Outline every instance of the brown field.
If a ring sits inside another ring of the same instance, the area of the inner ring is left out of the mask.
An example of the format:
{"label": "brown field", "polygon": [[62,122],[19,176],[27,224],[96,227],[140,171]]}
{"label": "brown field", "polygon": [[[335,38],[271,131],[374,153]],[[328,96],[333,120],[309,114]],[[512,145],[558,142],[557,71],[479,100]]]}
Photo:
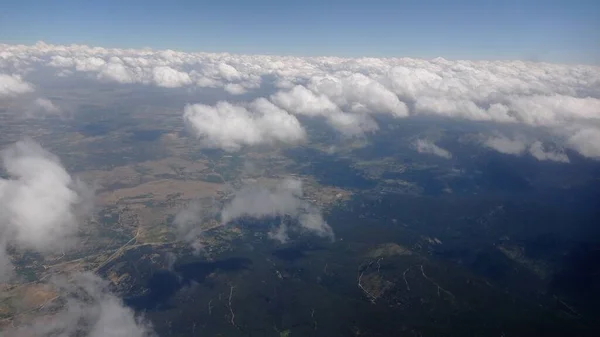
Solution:
{"label": "brown field", "polygon": [[132,199],[130,203],[137,203],[147,201],[162,201],[166,200],[168,196],[179,193],[179,199],[190,199],[202,197],[216,196],[218,192],[222,190],[224,184],[211,183],[202,181],[190,180],[161,179],[140,184],[134,187],[128,187],[102,193],[98,195],[98,200],[104,205],[111,205],[121,203],[128,203],[128,199]]}
{"label": "brown field", "polygon": [[147,182],[161,179],[161,177],[170,176],[174,178],[186,178],[187,176],[205,172],[207,168],[206,163],[199,161],[191,161],[174,157],[153,161],[147,161],[132,165],[122,166],[116,167],[111,170],[92,170],[84,172],[79,175],[83,180],[97,186],[101,190],[110,190],[114,185],[132,187]]}

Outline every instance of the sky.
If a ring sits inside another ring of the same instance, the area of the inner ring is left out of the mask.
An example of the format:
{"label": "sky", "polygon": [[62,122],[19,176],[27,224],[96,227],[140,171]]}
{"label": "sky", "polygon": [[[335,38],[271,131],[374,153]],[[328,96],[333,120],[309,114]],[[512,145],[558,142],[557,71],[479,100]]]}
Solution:
{"label": "sky", "polygon": [[564,63],[600,64],[600,2],[593,0],[378,0],[306,0],[302,1],[260,0],[180,1],[134,0],[77,1],[69,0],[43,1],[19,0],[0,0],[0,43],[31,44],[41,40],[56,44],[85,44],[104,47],[169,49],[173,50],[310,56],[321,55],[343,56],[402,57],[465,59],[518,59]]}

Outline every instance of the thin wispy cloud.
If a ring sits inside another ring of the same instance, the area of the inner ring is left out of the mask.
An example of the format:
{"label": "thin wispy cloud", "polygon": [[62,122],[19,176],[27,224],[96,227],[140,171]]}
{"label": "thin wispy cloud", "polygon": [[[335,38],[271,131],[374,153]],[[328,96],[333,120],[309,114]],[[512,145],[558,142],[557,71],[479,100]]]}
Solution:
{"label": "thin wispy cloud", "polygon": [[223,208],[221,212],[221,220],[225,224],[244,217],[261,219],[277,217],[282,218],[287,216],[293,219],[295,223],[286,223],[283,219],[279,226],[271,230],[270,237],[281,242],[287,241],[289,230],[310,233],[321,237],[334,238],[333,230],[325,221],[319,209],[314,205],[304,199],[303,185],[302,180],[287,178],[271,184],[250,183],[235,192],[233,197]]}
{"label": "thin wispy cloud", "polygon": [[49,312],[21,326],[8,328],[5,332],[7,337],[38,336],[42,337],[61,336],[110,337],[151,337],[156,336],[150,323],[145,320],[123,304],[122,300],[111,293],[108,288],[108,282],[93,273],[76,273],[68,277],[60,276],[53,278],[50,283],[55,292],[59,295],[62,303],[55,304],[51,303],[47,305]]}
{"label": "thin wispy cloud", "polygon": [[417,152],[421,153],[430,154],[447,159],[452,158],[452,154],[448,150],[444,149],[432,142],[428,140],[424,139],[419,139],[414,142],[414,146]]}

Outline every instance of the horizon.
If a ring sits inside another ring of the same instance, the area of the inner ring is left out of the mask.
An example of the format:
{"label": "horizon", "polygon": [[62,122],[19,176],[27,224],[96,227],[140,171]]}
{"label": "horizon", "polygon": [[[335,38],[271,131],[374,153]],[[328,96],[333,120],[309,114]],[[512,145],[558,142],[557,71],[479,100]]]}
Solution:
{"label": "horizon", "polygon": [[256,1],[249,3],[232,0],[224,2],[201,1],[197,2],[180,1],[175,4],[164,5],[158,1],[131,1],[124,3],[110,1],[99,4],[79,4],[70,0],[63,0],[48,4],[37,1],[9,3],[0,14],[0,43],[31,45],[39,41],[57,45],[81,44],[109,48],[150,48],[156,50],[170,49],[188,52],[228,53],[250,55],[329,56],[349,58],[365,57],[388,58],[403,57],[429,59],[440,57],[450,60],[518,60],[570,64],[600,64],[600,24],[596,18],[600,15],[600,4],[589,0],[543,2],[538,0],[490,2],[463,0],[453,2],[451,6],[441,0],[391,2],[379,1],[366,3],[334,1],[323,3],[316,1],[294,2]]}
{"label": "horizon", "polygon": [[103,45],[97,45],[81,43],[74,43],[60,44],[52,43],[42,40],[30,44],[18,43],[0,43],[1,47],[15,48],[16,47],[33,48],[40,46],[65,48],[80,47],[92,49],[103,49],[106,51],[130,51],[141,52],[146,51],[155,53],[171,51],[173,52],[191,55],[210,55],[221,56],[225,55],[234,56],[269,57],[306,59],[324,59],[357,60],[373,59],[382,60],[419,60],[431,62],[439,61],[460,62],[475,62],[479,63],[492,62],[506,63],[511,62],[519,62],[535,64],[562,65],[571,67],[575,66],[600,67],[600,60],[598,63],[570,62],[562,62],[545,60],[510,58],[456,58],[440,56],[427,57],[407,56],[341,56],[330,54],[307,55],[264,53],[250,53],[219,51],[189,50],[185,50],[169,48],[154,48],[150,47],[128,48],[122,48]]}

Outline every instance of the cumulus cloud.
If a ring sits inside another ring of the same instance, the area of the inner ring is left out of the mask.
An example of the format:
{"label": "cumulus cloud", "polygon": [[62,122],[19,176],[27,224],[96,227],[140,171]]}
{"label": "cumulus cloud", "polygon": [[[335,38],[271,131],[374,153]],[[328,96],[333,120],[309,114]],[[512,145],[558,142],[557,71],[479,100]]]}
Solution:
{"label": "cumulus cloud", "polygon": [[9,329],[5,332],[7,337],[36,336],[44,337],[57,336],[117,337],[150,337],[155,335],[150,324],[134,314],[132,310],[126,307],[119,298],[110,293],[107,282],[96,275],[91,273],[76,273],[70,279],[62,278],[54,278],[53,283],[64,304],[52,309],[59,312],[43,316],[19,328]]}
{"label": "cumulus cloud", "polygon": [[495,137],[490,137],[484,140],[483,144],[487,147],[497,151],[501,153],[513,155],[520,155],[524,153],[527,147],[527,142],[523,139],[512,139],[502,136],[493,136]]}
{"label": "cumulus cloud", "polygon": [[415,141],[414,145],[417,152],[422,153],[432,154],[443,158],[448,159],[452,158],[452,154],[447,150],[440,147],[434,143],[428,140],[423,139],[419,139]]}
{"label": "cumulus cloud", "polygon": [[542,142],[538,140],[531,142],[523,137],[517,137],[512,139],[502,135],[498,135],[484,138],[482,144],[489,148],[504,154],[513,155],[521,155],[528,153],[539,161],[552,161],[565,163],[569,163],[570,161],[564,150],[555,146],[549,147]]}
{"label": "cumulus cloud", "polygon": [[296,117],[279,108],[264,98],[260,98],[246,105],[236,105],[221,101],[214,106],[199,104],[187,105],[184,112],[184,120],[197,136],[207,146],[218,148],[228,151],[236,151],[245,145],[254,145],[278,143],[297,144],[305,139],[306,133]]}
{"label": "cumulus cloud", "polygon": [[332,114],[327,117],[328,124],[345,136],[361,136],[367,133],[376,131],[380,128],[377,123],[371,117],[366,114],[356,114],[340,112]]}
{"label": "cumulus cloud", "polygon": [[316,94],[302,85],[298,85],[287,91],[281,91],[271,96],[271,100],[276,104],[285,109],[293,113],[314,117],[321,116],[325,118],[330,126],[339,132],[347,136],[351,136],[362,135],[369,132],[376,131],[378,127],[377,123],[365,113],[348,113],[344,112],[326,96],[322,94]]}
{"label": "cumulus cloud", "polygon": [[600,159],[600,129],[589,127],[591,128],[583,128],[577,131],[571,136],[569,137],[567,142],[572,148],[576,150],[583,155],[591,158]]}
{"label": "cumulus cloud", "polygon": [[509,98],[509,105],[515,116],[518,120],[525,124],[536,126],[550,126],[559,125],[573,121],[596,120],[600,119],[600,99],[589,97],[574,97],[555,94],[553,95],[543,95],[513,97]]}
{"label": "cumulus cloud", "polygon": [[152,77],[154,82],[157,86],[169,88],[174,88],[183,86],[188,85],[192,82],[188,74],[184,72],[179,71],[167,66],[160,66],[154,68],[152,72]]}
{"label": "cumulus cloud", "polygon": [[276,104],[289,111],[299,114],[310,116],[325,116],[338,111],[338,107],[326,96],[322,94],[318,95],[309,90],[305,87],[301,85],[296,85],[291,90],[278,92],[271,97],[271,100]]}
{"label": "cumulus cloud", "polygon": [[74,66],[75,62],[72,58],[66,57],[59,55],[54,55],[56,56],[51,56],[51,61],[47,64],[52,67],[62,68],[65,67],[70,67]]}
{"label": "cumulus cloud", "polygon": [[[303,199],[303,188],[301,180],[288,178],[277,182],[272,186],[260,184],[249,184],[235,192],[233,199],[221,210],[221,221],[226,224],[236,219],[247,217],[256,218],[281,217],[282,221],[281,225],[271,231],[270,237],[282,242],[288,241],[288,229],[308,232],[323,237],[334,239],[333,231],[323,218],[318,208],[307,201]],[[295,220],[293,224],[288,224],[283,220],[287,216]]]}
{"label": "cumulus cloud", "polygon": [[[38,144],[30,140],[18,142],[2,151],[1,155],[5,169],[9,177],[0,181],[0,249],[4,254],[7,244],[23,249],[30,249],[42,252],[49,252],[63,249],[69,244],[71,236],[76,233],[78,226],[78,215],[86,211],[91,201],[91,192],[83,183],[72,178],[61,164],[58,158],[44,149]],[[10,271],[10,266],[4,263],[7,270],[1,270],[0,274],[7,275]]]}
{"label": "cumulus cloud", "polygon": [[122,63],[118,62],[110,62],[101,69],[98,74],[98,78],[111,81],[115,81],[119,83],[136,83],[136,78],[134,70],[127,67]]}
{"label": "cumulus cloud", "polygon": [[237,69],[234,67],[228,64],[224,63],[219,63],[217,67],[218,71],[223,78],[227,80],[236,80],[240,78],[241,76]]}
{"label": "cumulus cloud", "polygon": [[5,96],[12,96],[16,95],[30,92],[34,91],[33,86],[29,83],[22,80],[20,76],[16,75],[9,75],[0,73],[0,97]]}
{"label": "cumulus cloud", "polygon": [[321,93],[327,96],[339,106],[343,108],[363,112],[385,113],[398,117],[406,117],[408,114],[408,109],[405,103],[399,100],[398,96],[393,93],[380,83],[365,75],[358,73],[354,73],[346,76],[340,76],[330,75],[313,77],[309,84],[309,88],[315,92]]}
{"label": "cumulus cloud", "polygon": [[73,62],[77,71],[88,72],[97,72],[101,70],[106,63],[104,59],[97,57],[87,57],[83,58],[75,58]]}
{"label": "cumulus cloud", "polygon": [[75,232],[77,228],[77,208],[90,200],[85,200],[88,194],[81,183],[71,177],[61,164],[58,158],[31,140],[24,140],[16,143],[3,151],[2,156],[3,163],[9,178],[0,180],[0,193],[2,221],[5,231],[11,235],[14,243],[22,247],[44,251],[55,248],[62,245],[67,237]]}
{"label": "cumulus cloud", "polygon": [[421,114],[431,114],[445,117],[467,119],[477,121],[485,121],[508,122],[515,121],[509,114],[508,108],[500,104],[493,104],[487,109],[480,107],[473,102],[468,100],[455,99],[443,97],[422,97],[417,100],[415,106],[415,112]]}

